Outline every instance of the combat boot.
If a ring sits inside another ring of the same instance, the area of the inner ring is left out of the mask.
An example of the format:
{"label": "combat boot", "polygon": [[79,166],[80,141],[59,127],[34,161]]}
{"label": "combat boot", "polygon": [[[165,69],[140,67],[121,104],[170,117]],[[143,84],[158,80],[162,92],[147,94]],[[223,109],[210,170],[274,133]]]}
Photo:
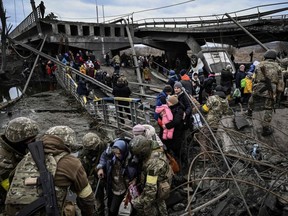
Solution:
{"label": "combat boot", "polygon": [[245,113],[246,116],[252,117],[252,113],[253,113],[252,109],[248,109]]}
{"label": "combat boot", "polygon": [[262,136],[268,136],[272,134],[273,133],[273,129],[269,126],[264,126],[262,132]]}

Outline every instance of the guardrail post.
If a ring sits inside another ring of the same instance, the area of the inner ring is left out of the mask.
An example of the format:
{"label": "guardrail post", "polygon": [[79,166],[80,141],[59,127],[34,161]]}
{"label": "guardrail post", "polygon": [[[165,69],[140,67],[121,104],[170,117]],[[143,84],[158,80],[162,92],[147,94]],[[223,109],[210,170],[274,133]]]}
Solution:
{"label": "guardrail post", "polygon": [[149,112],[150,108],[150,104],[147,102],[143,102],[143,110],[145,118],[146,123],[149,124],[150,124],[150,113]]}

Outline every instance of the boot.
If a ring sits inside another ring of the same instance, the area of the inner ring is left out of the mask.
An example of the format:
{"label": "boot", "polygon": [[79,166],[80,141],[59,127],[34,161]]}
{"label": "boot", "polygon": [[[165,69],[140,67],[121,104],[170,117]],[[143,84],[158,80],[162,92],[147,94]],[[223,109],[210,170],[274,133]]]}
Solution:
{"label": "boot", "polygon": [[273,133],[273,129],[269,126],[264,126],[262,132],[262,136],[268,136],[272,134]]}
{"label": "boot", "polygon": [[250,109],[248,109],[245,113],[246,116],[252,117],[252,112],[254,112]]}

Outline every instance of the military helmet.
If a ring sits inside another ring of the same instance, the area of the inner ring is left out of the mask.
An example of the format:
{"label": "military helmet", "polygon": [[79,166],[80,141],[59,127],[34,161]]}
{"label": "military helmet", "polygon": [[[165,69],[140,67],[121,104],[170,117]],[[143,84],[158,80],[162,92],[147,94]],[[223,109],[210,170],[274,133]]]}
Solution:
{"label": "military helmet", "polygon": [[264,53],[264,58],[267,59],[274,59],[275,60],[277,56],[277,54],[275,50],[271,49],[270,49]]}
{"label": "military helmet", "polygon": [[37,123],[33,120],[29,118],[25,117],[19,117],[10,121],[7,126],[5,130],[4,134],[8,141],[15,143],[27,140],[29,138],[35,137],[39,132],[39,127]]}
{"label": "military helmet", "polygon": [[85,149],[91,150],[95,150],[101,143],[101,139],[100,138],[97,134],[90,132],[86,134],[85,134],[82,139],[82,143]]}
{"label": "military helmet", "polygon": [[152,140],[149,140],[145,137],[141,135],[138,135],[134,137],[130,142],[131,153],[139,157],[140,156],[144,157],[149,154],[151,150],[151,146]]}
{"label": "military helmet", "polygon": [[63,140],[64,144],[70,146],[74,146],[76,143],[76,135],[74,131],[74,130],[67,126],[56,126],[49,128],[45,133],[45,135],[53,135],[58,137]]}

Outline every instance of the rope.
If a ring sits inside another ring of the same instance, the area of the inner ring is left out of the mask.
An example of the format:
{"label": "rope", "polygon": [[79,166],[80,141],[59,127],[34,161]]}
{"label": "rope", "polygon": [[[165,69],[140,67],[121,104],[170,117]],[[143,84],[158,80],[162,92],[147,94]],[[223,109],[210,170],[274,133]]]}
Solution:
{"label": "rope", "polygon": [[[13,43],[10,44],[10,45],[13,49],[17,55],[24,59],[27,59],[31,57],[34,53],[32,51],[30,55],[25,57],[26,56],[21,55],[16,49],[17,48],[15,48]],[[38,49],[40,47],[41,43],[41,40],[40,42],[36,47],[35,49]]]}

